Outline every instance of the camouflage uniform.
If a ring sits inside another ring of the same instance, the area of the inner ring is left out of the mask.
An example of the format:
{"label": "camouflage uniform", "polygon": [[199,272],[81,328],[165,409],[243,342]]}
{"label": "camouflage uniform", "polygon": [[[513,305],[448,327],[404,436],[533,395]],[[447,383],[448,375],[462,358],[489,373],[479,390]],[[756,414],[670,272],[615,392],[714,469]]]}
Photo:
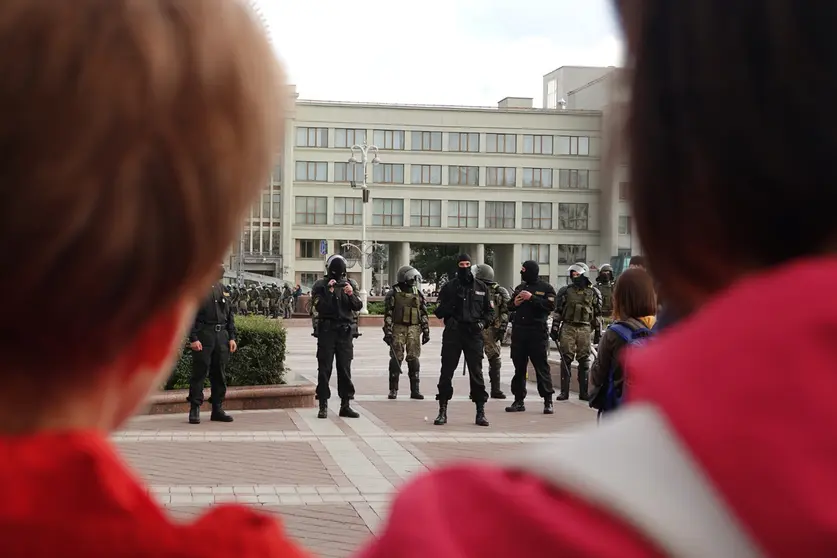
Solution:
{"label": "camouflage uniform", "polygon": [[510,320],[508,305],[510,298],[509,292],[503,287],[494,282],[494,270],[486,264],[479,264],[475,270],[475,277],[485,282],[488,287],[492,301],[496,310],[495,319],[491,327],[485,329],[482,333],[484,345],[484,353],[488,361],[490,385],[490,397],[496,399],[505,399],[506,397],[500,387],[501,362],[501,345]]}
{"label": "camouflage uniform", "polygon": [[600,272],[596,280],[596,285],[602,296],[601,317],[602,325],[602,329],[606,329],[613,321],[613,292],[615,284],[613,277],[612,267],[607,263],[601,267]]}
{"label": "camouflage uniform", "polygon": [[390,347],[389,376],[389,399],[396,399],[401,371],[401,364],[406,357],[412,399],[424,399],[419,390],[419,382],[421,345],[429,341],[429,321],[426,301],[414,279],[410,283],[405,276],[410,269],[416,277],[420,277],[413,267],[405,266],[398,271],[400,281],[388,292],[385,298],[384,325],[384,340]]}

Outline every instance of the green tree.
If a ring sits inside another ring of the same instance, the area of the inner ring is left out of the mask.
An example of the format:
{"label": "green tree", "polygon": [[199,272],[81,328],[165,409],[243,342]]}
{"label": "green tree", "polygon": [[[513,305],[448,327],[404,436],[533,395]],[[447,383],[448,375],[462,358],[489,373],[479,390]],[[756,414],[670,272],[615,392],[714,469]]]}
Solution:
{"label": "green tree", "polygon": [[453,273],[457,266],[457,257],[459,249],[457,245],[433,244],[420,244],[412,248],[412,256],[411,265],[417,269],[422,275],[423,279],[428,282],[436,282],[444,273]]}

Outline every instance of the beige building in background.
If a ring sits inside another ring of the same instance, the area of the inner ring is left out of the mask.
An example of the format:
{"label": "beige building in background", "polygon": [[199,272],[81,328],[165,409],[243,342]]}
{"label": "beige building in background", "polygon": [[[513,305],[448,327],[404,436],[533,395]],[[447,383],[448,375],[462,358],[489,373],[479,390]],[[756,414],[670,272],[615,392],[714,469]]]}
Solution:
{"label": "beige building in background", "polygon": [[[470,253],[476,262],[482,261],[487,245],[493,250],[496,279],[508,287],[518,284],[520,262],[531,258],[541,264],[542,275],[554,284],[563,283],[567,265],[581,260],[595,266],[631,249],[631,226],[619,168],[614,176],[602,173],[603,123],[607,118],[606,90],[613,68],[584,69],[562,68],[544,77],[545,102],[555,90],[566,103],[566,108],[534,108],[532,98],[507,98],[494,107],[423,106],[296,100],[286,125],[285,150],[260,203],[253,207],[242,236],[231,257],[231,268],[269,275],[308,286],[324,272],[323,246],[328,253],[345,252],[351,261],[359,258],[345,243],[360,244],[362,201],[359,185],[362,179],[361,165],[349,165],[350,146],[365,141],[378,147],[381,164],[369,167],[368,240],[384,244],[381,283],[394,283],[394,270],[410,261],[411,250],[420,244],[450,244]],[[349,269],[350,276],[360,282],[360,263]],[[367,291],[371,286],[371,273],[367,273]]]}

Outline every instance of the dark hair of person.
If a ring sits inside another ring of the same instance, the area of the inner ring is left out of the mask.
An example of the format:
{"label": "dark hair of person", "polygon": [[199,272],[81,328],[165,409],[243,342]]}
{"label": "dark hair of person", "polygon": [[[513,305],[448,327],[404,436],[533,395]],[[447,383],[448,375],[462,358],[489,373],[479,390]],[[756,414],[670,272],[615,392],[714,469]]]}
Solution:
{"label": "dark hair of person", "polygon": [[657,311],[657,303],[653,280],[648,272],[640,268],[633,268],[625,271],[620,275],[615,285],[613,293],[613,303],[614,313],[617,319],[622,320],[633,318],[641,318],[647,316],[655,315]]}
{"label": "dark hair of person", "polygon": [[637,266],[645,268],[646,266],[646,262],[644,256],[640,255],[634,255],[636,256],[632,256],[629,262],[630,267],[631,266]]}
{"label": "dark hair of person", "polygon": [[629,102],[626,112],[625,131],[632,211],[649,265],[670,303],[687,311],[741,276],[795,259],[833,250],[837,226],[833,213],[837,202],[837,168],[834,164],[837,136],[833,123],[837,120],[837,51],[834,47],[834,33],[837,28],[837,2],[812,3],[787,0],[731,2],[727,0],[613,0],[625,34],[627,53],[625,77]]}

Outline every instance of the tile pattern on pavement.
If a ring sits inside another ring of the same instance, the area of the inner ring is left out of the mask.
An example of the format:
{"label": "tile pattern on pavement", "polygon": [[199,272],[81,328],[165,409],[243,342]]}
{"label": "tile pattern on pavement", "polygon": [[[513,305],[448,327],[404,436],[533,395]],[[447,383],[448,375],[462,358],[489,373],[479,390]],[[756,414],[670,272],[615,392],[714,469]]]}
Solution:
{"label": "tile pattern on pavement", "polygon": [[[340,401],[331,399],[329,420],[316,419],[316,409],[301,409],[231,412],[236,421],[230,424],[206,422],[191,426],[183,415],[137,417],[112,437],[124,457],[148,483],[150,493],[176,518],[189,522],[208,506],[231,502],[244,503],[281,515],[287,531],[317,556],[348,557],[379,528],[388,511],[393,493],[413,475],[426,471],[428,467],[462,459],[489,460],[500,451],[511,451],[535,443],[551,443],[574,435],[571,429],[595,423],[595,414],[582,403],[573,400],[555,405],[556,415],[543,416],[540,398],[530,392],[525,413],[504,413],[511,400],[488,402],[487,411],[491,426],[485,429],[474,425],[474,406],[468,399],[468,378],[457,374],[454,380],[455,398],[449,404],[449,424],[444,427],[434,426],[441,329],[432,329],[432,340],[422,351],[424,401],[409,401],[409,382],[404,374],[398,401],[386,400],[388,355],[377,328],[364,328],[362,337],[356,342],[353,369],[357,394],[353,405],[361,414],[361,418],[347,421],[336,416]],[[316,381],[315,341],[306,328],[289,328],[287,365],[299,376]],[[507,347],[503,351],[503,389],[509,394],[508,381],[513,373]],[[332,390],[336,397],[336,378],[332,379]]]}

